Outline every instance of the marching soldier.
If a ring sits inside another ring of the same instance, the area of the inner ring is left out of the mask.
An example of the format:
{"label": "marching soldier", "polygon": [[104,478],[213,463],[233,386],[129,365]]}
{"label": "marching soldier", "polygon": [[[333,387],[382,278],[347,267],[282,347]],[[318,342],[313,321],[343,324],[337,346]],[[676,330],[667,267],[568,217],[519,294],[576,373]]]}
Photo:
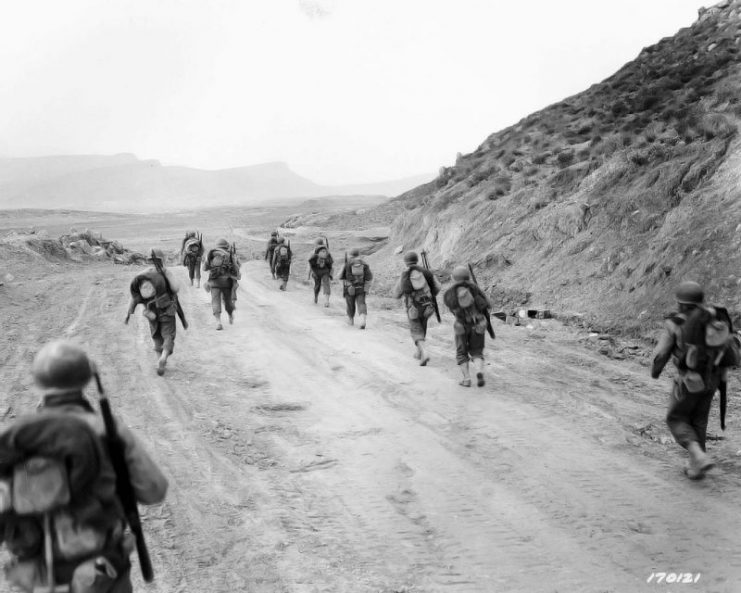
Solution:
{"label": "marching soldier", "polygon": [[425,348],[428,319],[434,315],[435,311],[434,299],[441,289],[441,285],[432,272],[418,265],[419,257],[415,251],[405,253],[404,259],[407,269],[403,272],[393,291],[393,297],[398,298],[404,297],[404,302],[408,317],[411,336],[416,348],[415,357],[420,361],[420,365],[424,366],[428,363],[430,358]]}
{"label": "marching soldier", "polygon": [[216,330],[224,330],[221,322],[222,302],[224,310],[226,310],[230,324],[233,324],[235,306],[234,305],[234,294],[235,285],[241,277],[240,264],[234,251],[224,238],[218,240],[216,246],[207,253],[204,263],[204,271],[209,271],[209,277],[205,287],[211,294],[212,312],[217,321]]}
{"label": "marching soldier", "polygon": [[366,297],[370,288],[373,275],[368,265],[360,256],[359,248],[353,248],[350,252],[350,258],[346,262],[341,272],[339,279],[343,281],[343,295],[346,301],[348,324],[353,326],[356,313],[359,317],[361,330],[366,328],[367,314]]}
{"label": "marching soldier", "polygon": [[[27,592],[69,590],[75,593],[128,593],[132,592],[130,555],[135,547],[127,527],[140,534],[140,524],[130,522],[129,508],[119,495],[124,469],[135,501],[129,503],[156,504],[165,499],[168,483],[162,472],[128,428],[119,421],[115,423],[115,436],[109,433],[102,417],[97,414],[83,392],[96,370],[83,349],[71,342],[55,341],[44,346],[35,357],[32,368],[33,378],[42,398],[37,414],[19,418],[0,435],[0,484],[13,483],[13,495],[0,513],[0,531],[13,560],[4,568],[7,581]],[[125,455],[113,456],[111,439],[115,439]]]}
{"label": "marching soldier", "polygon": [[155,351],[159,356],[157,368],[157,372],[160,376],[164,374],[168,358],[173,353],[176,334],[176,315],[179,316],[184,329],[189,327],[178,299],[179,284],[165,264],[165,256],[161,249],[151,249],[151,261],[155,265],[134,278],[130,285],[131,300],[124,323],[128,324],[130,317],[140,303],[144,308],[143,314],[148,320]]}

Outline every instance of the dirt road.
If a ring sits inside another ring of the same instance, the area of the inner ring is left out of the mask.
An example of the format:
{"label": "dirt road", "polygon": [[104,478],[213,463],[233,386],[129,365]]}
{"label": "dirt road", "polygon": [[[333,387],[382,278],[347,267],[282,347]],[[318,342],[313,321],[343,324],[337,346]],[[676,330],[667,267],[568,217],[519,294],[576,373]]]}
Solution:
{"label": "dirt road", "polygon": [[[681,450],[666,439],[663,411],[669,379],[651,383],[645,368],[631,362],[610,360],[577,345],[572,332],[551,321],[530,330],[498,324],[498,338],[489,350],[488,383],[484,389],[459,387],[452,351],[450,317],[431,329],[431,366],[417,367],[401,312],[372,297],[367,331],[344,325],[344,309],[335,287],[331,309],[314,306],[308,289],[291,281],[287,294],[277,290],[263,262],[249,262],[244,269],[235,324],[216,332],[205,291],[185,288],[181,299],[192,328],[178,333],[175,354],[163,379],[156,375],[146,321],[138,314],[124,327],[128,283],[136,270],[102,265],[58,267],[5,291],[0,380],[7,393],[6,418],[31,408],[36,398],[27,375],[31,358],[41,342],[62,334],[84,341],[99,364],[117,412],[144,440],[168,474],[172,487],[166,502],[143,513],[158,579],[147,590],[164,593],[187,592],[536,592],[739,591],[741,526],[737,500],[741,481],[737,413],[731,398],[728,439],[709,444],[720,466],[704,483],[690,483],[681,476]],[[695,584],[646,583],[652,573],[701,573]]]}

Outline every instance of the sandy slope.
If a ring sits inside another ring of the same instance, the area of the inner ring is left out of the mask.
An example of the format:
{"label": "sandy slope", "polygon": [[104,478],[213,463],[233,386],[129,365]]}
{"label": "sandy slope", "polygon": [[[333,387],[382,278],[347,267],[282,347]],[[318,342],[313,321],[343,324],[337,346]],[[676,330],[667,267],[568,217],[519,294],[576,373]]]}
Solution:
{"label": "sandy slope", "polygon": [[[124,324],[128,282],[136,270],[99,265],[56,270],[3,290],[5,319],[0,344],[0,382],[8,393],[6,417],[31,407],[35,399],[27,374],[33,352],[50,336],[65,334],[85,341],[103,369],[103,378],[123,419],[142,436],[172,479],[167,503],[144,511],[157,577],[150,591],[361,592],[533,592],[736,591],[741,569],[737,548],[741,526],[735,498],[740,484],[739,437],[710,444],[721,468],[705,483],[690,483],[681,477],[679,448],[639,437],[631,427],[652,422],[663,436],[662,414],[668,381],[650,382],[643,367],[598,356],[577,346],[572,335],[554,322],[529,330],[498,325],[498,339],[490,350],[489,383],[484,389],[459,388],[450,343],[450,317],[431,330],[432,365],[417,367],[401,313],[372,298],[368,331],[347,327],[336,295],[330,310],[314,306],[307,288],[292,282],[286,294],[278,291],[261,261],[246,264],[235,325],[215,332],[205,291],[188,288],[182,298],[192,329],[178,334],[175,354],[164,378],[157,377],[145,320],[137,314],[128,328]],[[697,585],[647,585],[646,580],[653,571],[702,573]]]}

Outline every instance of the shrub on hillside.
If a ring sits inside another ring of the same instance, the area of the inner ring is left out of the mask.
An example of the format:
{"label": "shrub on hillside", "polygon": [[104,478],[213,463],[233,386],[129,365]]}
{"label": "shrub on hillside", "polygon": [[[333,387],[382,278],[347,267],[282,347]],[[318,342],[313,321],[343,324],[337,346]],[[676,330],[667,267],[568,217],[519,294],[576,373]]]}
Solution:
{"label": "shrub on hillside", "polygon": [[531,160],[533,164],[538,165],[544,164],[547,160],[552,155],[550,151],[539,153],[532,156]]}
{"label": "shrub on hillside", "polygon": [[708,140],[715,138],[728,138],[736,134],[737,130],[737,126],[726,115],[719,113],[712,113],[706,115],[700,119],[698,127],[698,132],[704,136]]}
{"label": "shrub on hillside", "polygon": [[572,149],[562,149],[557,155],[557,159],[558,163],[561,167],[565,167],[571,164],[574,160],[575,154]]}

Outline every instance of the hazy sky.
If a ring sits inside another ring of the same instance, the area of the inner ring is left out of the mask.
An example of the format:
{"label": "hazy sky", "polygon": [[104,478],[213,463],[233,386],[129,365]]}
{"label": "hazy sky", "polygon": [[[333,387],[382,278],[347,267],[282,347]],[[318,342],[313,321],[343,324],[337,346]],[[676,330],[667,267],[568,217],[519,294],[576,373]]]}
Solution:
{"label": "hazy sky", "polygon": [[694,22],[701,0],[507,0],[2,0],[0,31],[0,156],[24,156],[132,152],[141,158],[156,158],[165,163],[213,169],[282,160],[298,173],[320,183],[376,181],[429,172],[453,163],[456,152],[472,152],[489,134],[609,76],[646,47]]}

